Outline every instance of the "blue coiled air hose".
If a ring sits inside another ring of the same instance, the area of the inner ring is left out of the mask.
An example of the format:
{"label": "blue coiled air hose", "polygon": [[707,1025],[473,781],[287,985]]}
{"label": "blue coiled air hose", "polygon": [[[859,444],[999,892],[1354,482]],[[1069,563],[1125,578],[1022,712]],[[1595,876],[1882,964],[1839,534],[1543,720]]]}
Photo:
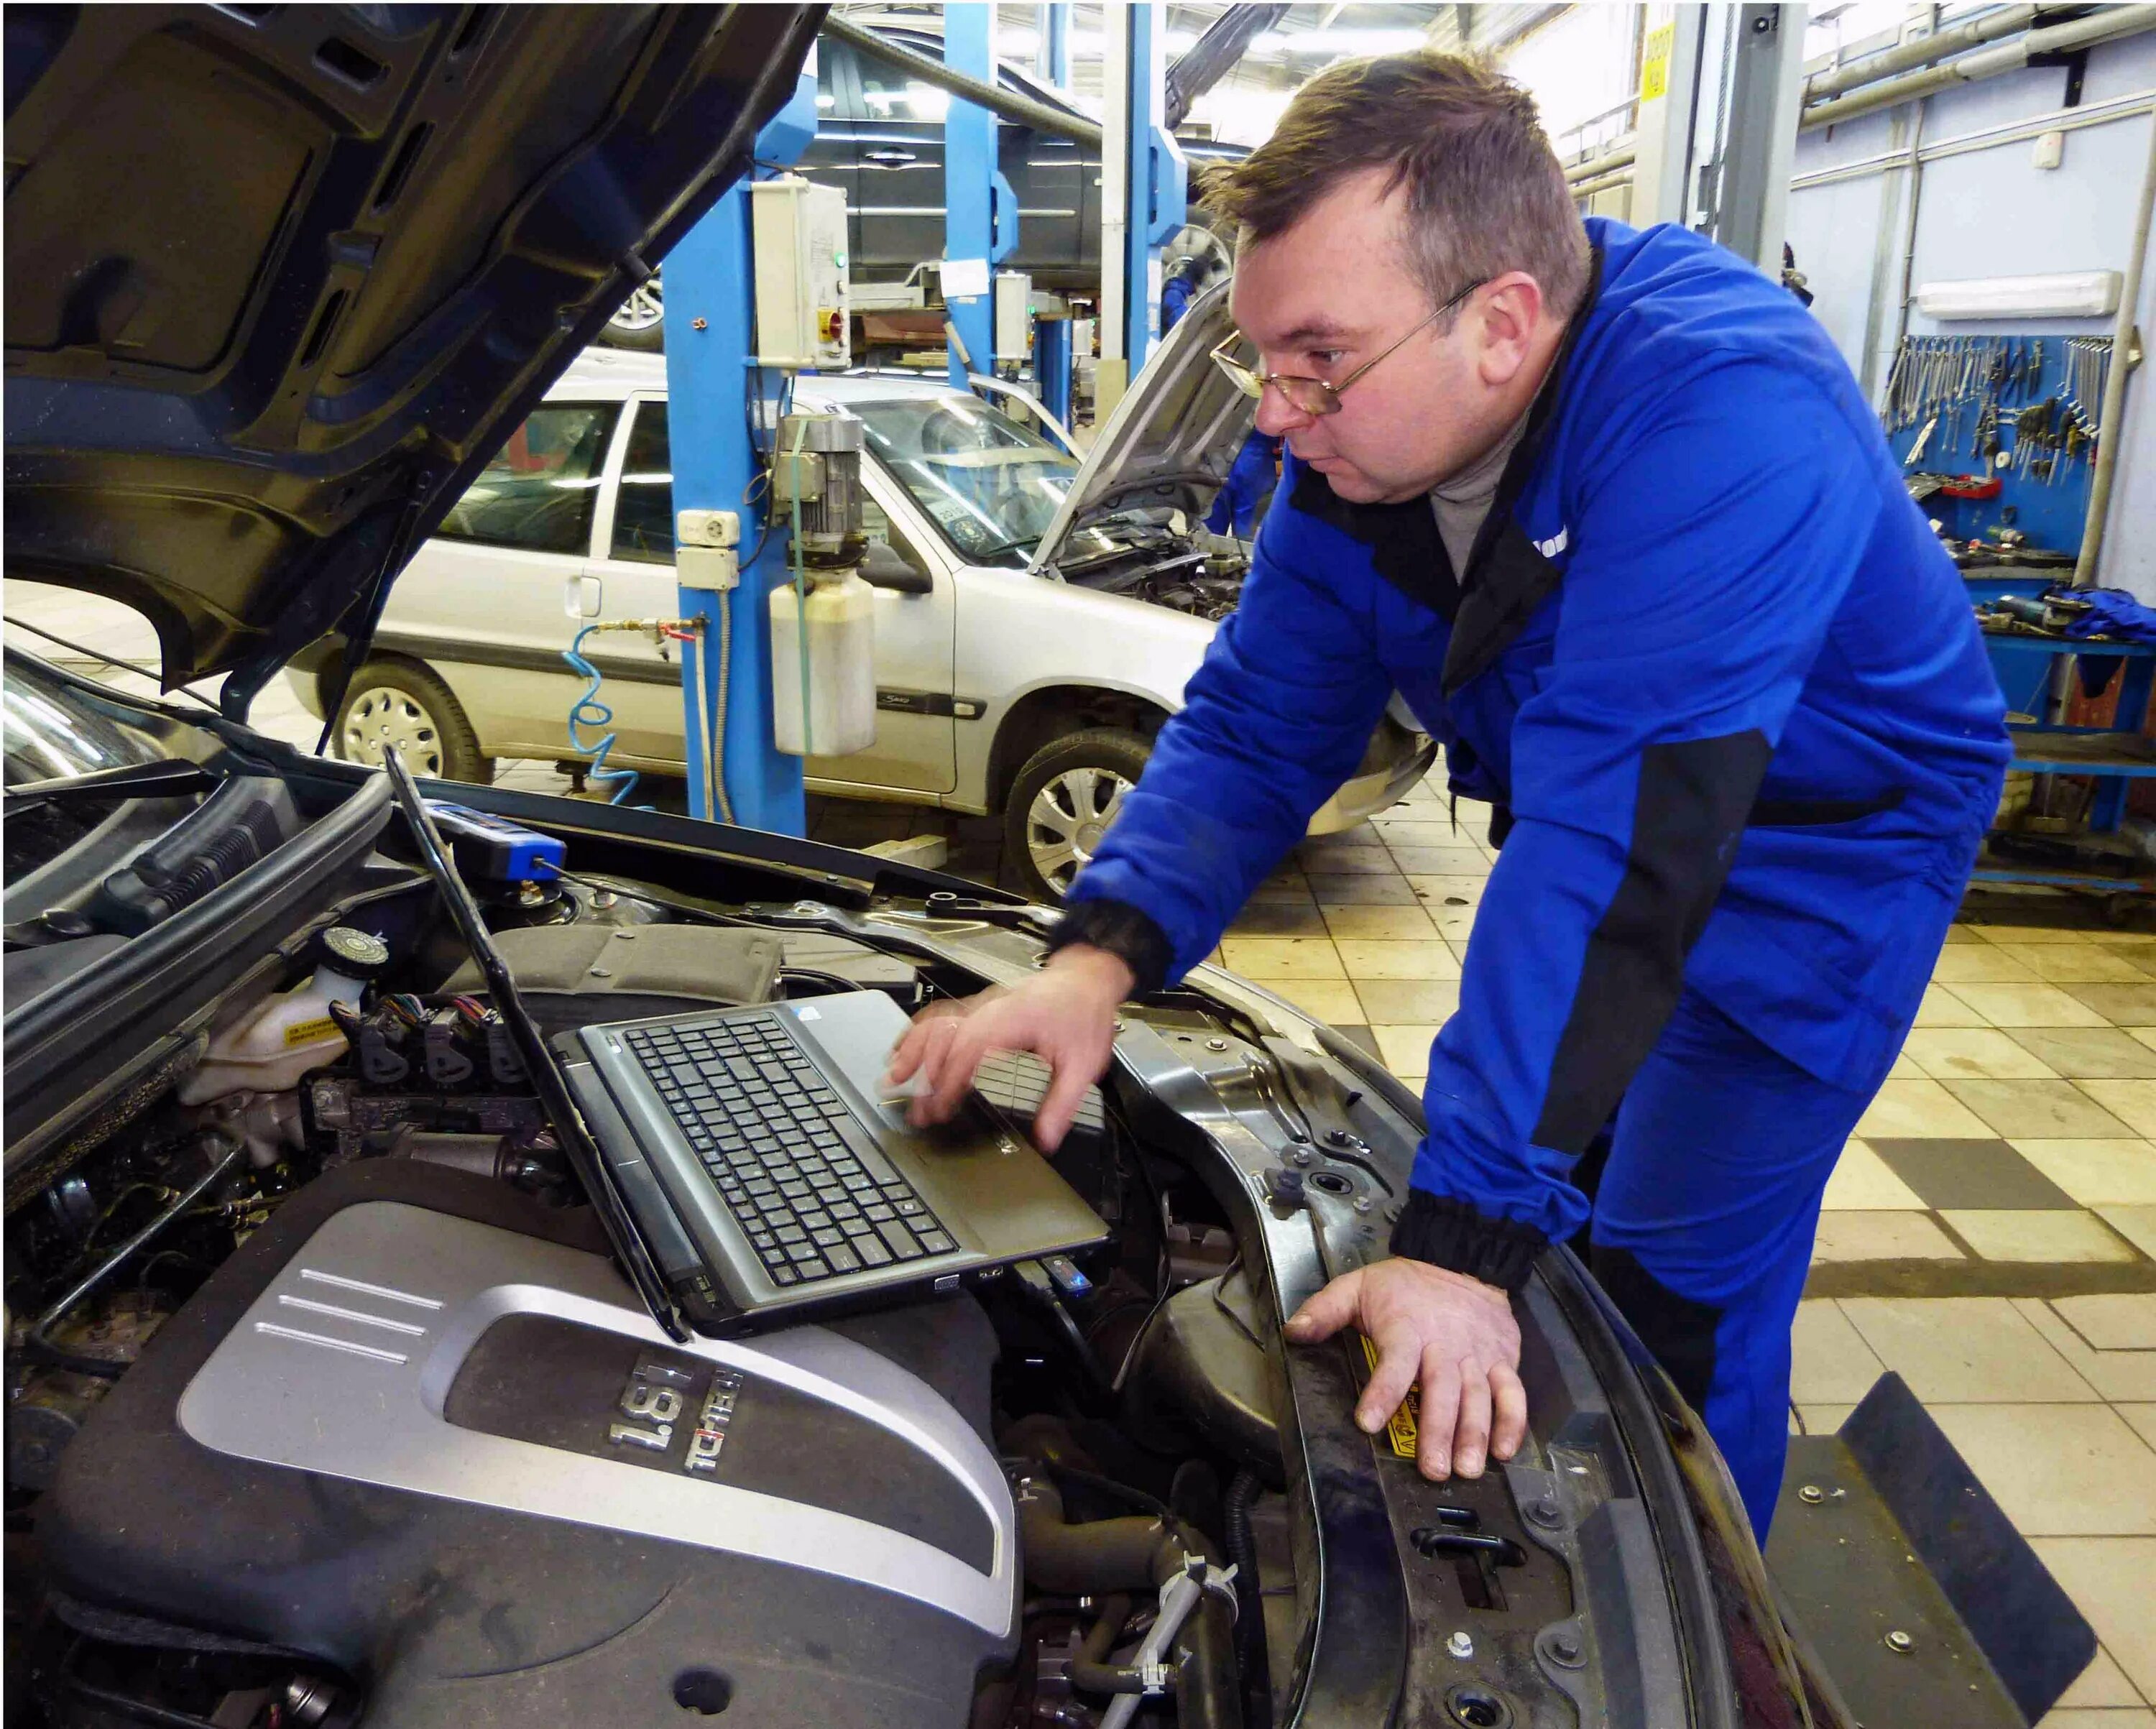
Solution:
{"label": "blue coiled air hose", "polygon": [[601,627],[593,623],[580,629],[562,657],[572,669],[589,680],[586,688],[568,711],[568,728],[572,750],[591,759],[587,777],[603,788],[612,786],[609,803],[621,804],[637,784],[639,775],[632,769],[605,767],[605,759],[616,741],[616,733],[608,730],[595,743],[587,742],[582,729],[610,726],[614,711],[598,699],[603,674],[581,653],[587,638]]}

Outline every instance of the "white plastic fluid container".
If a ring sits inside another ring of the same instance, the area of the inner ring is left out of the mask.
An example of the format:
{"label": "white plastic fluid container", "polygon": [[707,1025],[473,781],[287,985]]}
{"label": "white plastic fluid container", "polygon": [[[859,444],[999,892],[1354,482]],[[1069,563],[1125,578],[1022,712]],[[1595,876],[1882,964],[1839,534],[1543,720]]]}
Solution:
{"label": "white plastic fluid container", "polygon": [[[819,582],[802,600],[790,582],[774,588],[769,597],[775,742],[778,751],[798,756],[839,756],[869,748],[876,738],[875,681],[874,659],[874,590],[858,576]],[[803,738],[801,622],[806,618],[809,737]]]}
{"label": "white plastic fluid container", "polygon": [[291,991],[267,999],[254,1013],[213,1038],[201,1065],[182,1081],[178,1097],[184,1106],[203,1103],[239,1091],[274,1093],[295,1087],[305,1073],[336,1059],[348,1043],[327,1010],[332,1000],[358,1008],[366,987],[320,965],[308,980]]}

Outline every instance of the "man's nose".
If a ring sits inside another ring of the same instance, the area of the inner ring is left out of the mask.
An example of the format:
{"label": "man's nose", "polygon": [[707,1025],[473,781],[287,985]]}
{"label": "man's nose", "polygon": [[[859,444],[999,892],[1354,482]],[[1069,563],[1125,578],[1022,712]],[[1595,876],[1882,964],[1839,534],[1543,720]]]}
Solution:
{"label": "man's nose", "polygon": [[1267,437],[1280,438],[1312,425],[1317,418],[1297,409],[1276,384],[1268,382],[1264,387],[1255,415],[1255,428]]}

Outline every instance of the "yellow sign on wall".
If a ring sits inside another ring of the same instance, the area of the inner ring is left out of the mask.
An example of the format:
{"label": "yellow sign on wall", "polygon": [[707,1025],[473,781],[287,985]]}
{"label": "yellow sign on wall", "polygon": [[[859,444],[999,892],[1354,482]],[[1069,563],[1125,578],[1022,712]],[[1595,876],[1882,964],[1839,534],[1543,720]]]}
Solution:
{"label": "yellow sign on wall", "polygon": [[1661,100],[1667,92],[1669,67],[1673,49],[1674,23],[1666,23],[1648,33],[1645,39],[1640,94],[1642,102]]}

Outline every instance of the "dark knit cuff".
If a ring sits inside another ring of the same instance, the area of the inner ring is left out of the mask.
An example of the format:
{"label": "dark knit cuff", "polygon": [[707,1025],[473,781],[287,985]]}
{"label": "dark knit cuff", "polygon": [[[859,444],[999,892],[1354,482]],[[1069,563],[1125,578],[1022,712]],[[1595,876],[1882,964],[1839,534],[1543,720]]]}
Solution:
{"label": "dark knit cuff", "polygon": [[1148,914],[1129,904],[1101,898],[1066,906],[1046,945],[1050,955],[1078,944],[1097,948],[1117,957],[1129,967],[1136,979],[1132,993],[1133,998],[1159,990],[1166,983],[1173,959],[1173,948],[1163,930]]}
{"label": "dark knit cuff", "polygon": [[1519,1222],[1484,1216],[1466,1203],[1413,1188],[1391,1235],[1390,1248],[1394,1254],[1414,1259],[1466,1275],[1514,1294],[1522,1287],[1548,1239],[1537,1229]]}

